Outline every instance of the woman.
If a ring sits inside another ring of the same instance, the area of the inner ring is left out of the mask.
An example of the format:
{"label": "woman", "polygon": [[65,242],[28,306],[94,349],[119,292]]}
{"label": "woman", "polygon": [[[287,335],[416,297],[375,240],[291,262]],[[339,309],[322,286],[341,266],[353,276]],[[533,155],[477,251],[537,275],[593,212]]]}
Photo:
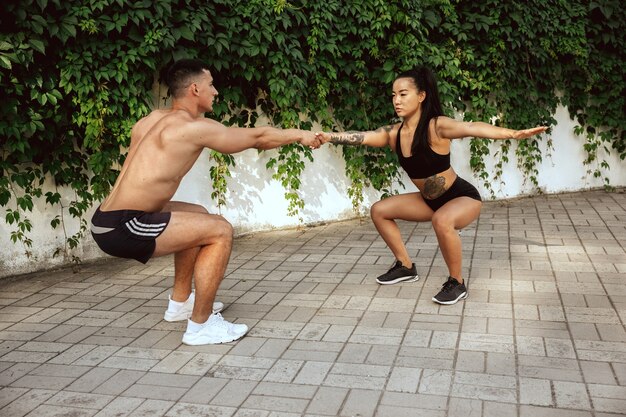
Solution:
{"label": "woman", "polygon": [[396,262],[389,271],[376,279],[379,284],[393,284],[404,281],[414,281],[418,279],[415,266],[408,253],[395,220],[421,221],[431,221],[450,275],[438,294],[433,297],[433,301],[440,304],[454,304],[468,295],[462,275],[462,246],[457,230],[464,228],[478,218],[482,205],[481,198],[475,187],[458,176],[450,165],[450,145],[452,139],[467,137],[483,137],[495,139],[524,139],[545,131],[548,127],[538,127],[522,130],[507,129],[480,122],[461,122],[444,116],[435,79],[430,70],[423,67],[400,74],[393,83],[393,104],[397,115],[402,119],[401,123],[382,127],[375,131],[332,133],[323,132],[317,134],[325,142],[348,145],[364,145],[376,147],[390,146],[397,155],[400,163],[420,192],[408,193],[389,197],[374,204],[371,209],[371,217],[378,231],[396,258]]}

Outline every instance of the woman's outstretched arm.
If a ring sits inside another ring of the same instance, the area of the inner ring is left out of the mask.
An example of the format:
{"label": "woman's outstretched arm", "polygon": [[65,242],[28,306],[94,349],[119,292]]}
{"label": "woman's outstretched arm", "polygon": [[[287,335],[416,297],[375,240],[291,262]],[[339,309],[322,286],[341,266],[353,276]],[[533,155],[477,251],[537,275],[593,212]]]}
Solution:
{"label": "woman's outstretched arm", "polygon": [[540,126],[532,128],[520,130],[515,130],[497,126],[482,122],[469,122],[457,121],[447,117],[442,116],[437,119],[436,126],[437,133],[441,138],[456,139],[466,137],[478,137],[494,139],[524,139],[544,132],[548,128],[545,126]]}
{"label": "woman's outstretched arm", "polygon": [[390,144],[390,132],[398,128],[394,125],[389,125],[381,127],[374,131],[357,131],[335,132],[322,132],[316,133],[317,137],[321,139],[323,143],[329,142],[335,144],[358,146],[356,145],[363,145],[375,147],[383,147]]}

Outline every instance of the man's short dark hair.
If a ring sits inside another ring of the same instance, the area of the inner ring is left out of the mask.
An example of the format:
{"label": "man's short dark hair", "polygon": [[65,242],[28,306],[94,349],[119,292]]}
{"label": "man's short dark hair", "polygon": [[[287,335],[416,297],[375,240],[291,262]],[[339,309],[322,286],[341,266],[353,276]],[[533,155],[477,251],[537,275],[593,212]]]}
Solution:
{"label": "man's short dark hair", "polygon": [[208,66],[200,60],[194,59],[182,59],[173,63],[167,70],[164,77],[162,79],[168,87],[168,94],[176,98],[182,96],[185,88],[192,82],[194,78],[202,74],[203,70],[209,70]]}

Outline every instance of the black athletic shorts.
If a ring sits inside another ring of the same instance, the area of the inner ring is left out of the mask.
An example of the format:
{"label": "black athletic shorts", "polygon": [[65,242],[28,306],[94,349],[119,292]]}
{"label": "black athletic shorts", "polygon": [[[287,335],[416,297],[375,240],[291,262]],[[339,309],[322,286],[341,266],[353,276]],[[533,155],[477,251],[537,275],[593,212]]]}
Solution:
{"label": "black athletic shorts", "polygon": [[129,210],[101,211],[99,207],[94,214],[91,221],[91,234],[101,250],[110,255],[123,258],[132,258],[145,264],[153,255],[156,245],[156,238],[166,229],[172,213],[166,212],[151,213],[135,210]]}
{"label": "black athletic shorts", "polygon": [[482,201],[478,190],[470,183],[458,176],[457,177],[449,189],[444,192],[441,196],[434,199],[428,199],[424,198],[425,203],[434,211],[436,211],[452,199],[465,196],[480,201]]}

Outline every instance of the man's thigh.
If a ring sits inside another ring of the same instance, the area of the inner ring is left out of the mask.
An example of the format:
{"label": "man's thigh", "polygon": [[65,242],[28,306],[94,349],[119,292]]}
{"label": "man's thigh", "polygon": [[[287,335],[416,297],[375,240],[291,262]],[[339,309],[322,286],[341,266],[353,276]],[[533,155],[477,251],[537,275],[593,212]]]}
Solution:
{"label": "man's thigh", "polygon": [[208,213],[208,210],[204,206],[197,204],[185,202],[177,201],[169,201],[164,207],[161,211],[164,212],[170,212],[179,211],[201,213]]}
{"label": "man's thigh", "polygon": [[156,248],[153,256],[161,256],[177,252],[194,247],[204,246],[220,242],[226,239],[232,239],[233,229],[229,222],[221,216],[211,214],[186,211],[172,211],[170,220],[168,226],[156,240]]}

